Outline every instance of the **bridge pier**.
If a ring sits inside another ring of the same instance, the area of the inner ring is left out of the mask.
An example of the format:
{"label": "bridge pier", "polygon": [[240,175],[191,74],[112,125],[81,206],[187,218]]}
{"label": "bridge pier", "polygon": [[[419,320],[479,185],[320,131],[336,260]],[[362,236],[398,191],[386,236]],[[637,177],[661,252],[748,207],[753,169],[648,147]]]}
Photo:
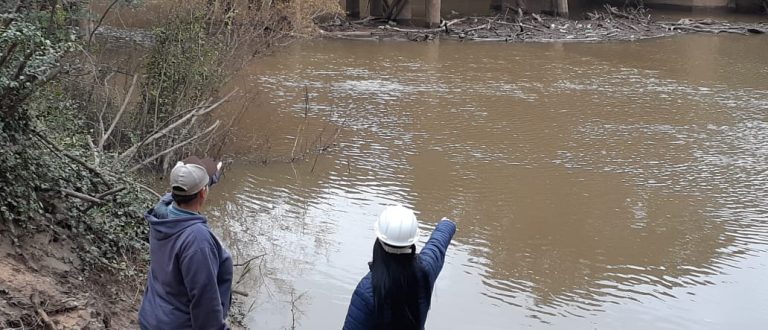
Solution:
{"label": "bridge pier", "polygon": [[441,14],[441,0],[425,0],[426,10],[426,24],[428,28],[434,28],[440,26]]}

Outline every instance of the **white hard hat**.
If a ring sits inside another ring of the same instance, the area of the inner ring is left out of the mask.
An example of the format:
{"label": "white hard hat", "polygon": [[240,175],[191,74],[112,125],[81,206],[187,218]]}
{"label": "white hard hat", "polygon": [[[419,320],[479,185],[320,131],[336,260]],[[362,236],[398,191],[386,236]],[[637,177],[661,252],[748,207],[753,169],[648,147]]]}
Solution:
{"label": "white hard hat", "polygon": [[374,229],[377,236],[380,241],[389,245],[397,247],[407,247],[415,244],[418,237],[418,222],[413,211],[400,205],[395,206],[388,206],[381,214],[378,220],[374,225]]}

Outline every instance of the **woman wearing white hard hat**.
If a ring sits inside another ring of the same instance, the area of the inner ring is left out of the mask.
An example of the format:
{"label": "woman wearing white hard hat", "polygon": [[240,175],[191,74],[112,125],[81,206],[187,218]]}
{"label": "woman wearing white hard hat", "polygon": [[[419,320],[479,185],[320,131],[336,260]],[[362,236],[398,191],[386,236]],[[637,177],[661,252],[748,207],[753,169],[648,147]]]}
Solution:
{"label": "woman wearing white hard hat", "polygon": [[423,249],[417,255],[415,244],[418,238],[418,222],[413,211],[402,206],[390,206],[383,211],[374,227],[377,238],[373,250],[373,261],[369,263],[370,272],[360,281],[353,294],[343,328],[345,330],[377,330],[381,329],[412,330],[424,329],[427,314],[431,304],[432,291],[436,280],[442,268],[448,246],[456,230],[456,224],[446,218],[439,222]]}

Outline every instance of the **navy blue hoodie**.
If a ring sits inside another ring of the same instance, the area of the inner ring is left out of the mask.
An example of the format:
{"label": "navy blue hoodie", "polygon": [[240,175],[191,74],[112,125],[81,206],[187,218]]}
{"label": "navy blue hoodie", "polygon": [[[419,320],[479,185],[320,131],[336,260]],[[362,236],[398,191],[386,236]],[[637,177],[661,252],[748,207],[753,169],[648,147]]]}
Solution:
{"label": "navy blue hoodie", "polygon": [[150,251],[151,261],[147,284],[139,314],[139,320],[141,329],[228,329],[225,321],[231,302],[231,290],[233,271],[231,256],[208,227],[207,217],[173,207],[171,195],[167,193],[154,208],[150,210],[144,215],[150,226]]}

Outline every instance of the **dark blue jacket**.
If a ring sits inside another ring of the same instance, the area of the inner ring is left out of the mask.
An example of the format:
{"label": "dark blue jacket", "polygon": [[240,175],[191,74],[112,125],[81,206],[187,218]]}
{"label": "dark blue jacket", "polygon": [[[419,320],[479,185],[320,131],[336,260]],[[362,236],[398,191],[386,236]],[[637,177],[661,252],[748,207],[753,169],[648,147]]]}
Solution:
{"label": "dark blue jacket", "polygon": [[147,284],[139,314],[139,321],[142,329],[227,329],[225,321],[231,302],[231,290],[233,271],[231,256],[208,227],[206,217],[189,212],[182,216],[170,216],[169,208],[172,202],[170,194],[166,194],[154,209],[150,210],[144,215],[150,226],[150,251],[151,261]]}
{"label": "dark blue jacket", "polygon": [[[430,286],[425,290],[421,290],[421,292],[432,292],[436,280],[443,266],[446,251],[456,230],[456,226],[451,220],[441,220],[437,226],[426,244],[419,254],[418,258],[419,264],[426,275],[428,282],[423,284]],[[354,292],[352,297],[344,325],[342,330],[367,330],[374,329],[375,315],[374,294],[371,279],[370,271],[359,283]],[[424,330],[424,323],[431,304],[431,296],[419,298],[423,322],[420,327]]]}

